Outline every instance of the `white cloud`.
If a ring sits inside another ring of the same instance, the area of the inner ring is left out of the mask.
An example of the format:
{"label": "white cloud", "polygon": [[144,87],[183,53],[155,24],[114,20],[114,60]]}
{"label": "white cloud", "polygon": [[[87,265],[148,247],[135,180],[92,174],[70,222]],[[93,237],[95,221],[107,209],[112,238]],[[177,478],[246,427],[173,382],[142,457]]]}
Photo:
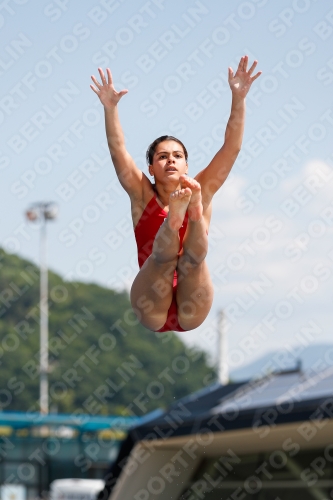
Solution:
{"label": "white cloud", "polygon": [[333,181],[333,170],[332,166],[322,160],[311,160],[300,169],[296,175],[291,176],[283,181],[280,186],[283,193],[293,197],[295,201],[301,205],[304,212],[310,215],[316,216],[324,206],[331,203],[332,199],[332,191],[330,187]]}
{"label": "white cloud", "polygon": [[234,212],[234,207],[237,200],[242,193],[247,183],[247,179],[240,175],[231,173],[219,192],[214,196],[213,203],[213,208],[214,212],[221,210],[231,214]]}

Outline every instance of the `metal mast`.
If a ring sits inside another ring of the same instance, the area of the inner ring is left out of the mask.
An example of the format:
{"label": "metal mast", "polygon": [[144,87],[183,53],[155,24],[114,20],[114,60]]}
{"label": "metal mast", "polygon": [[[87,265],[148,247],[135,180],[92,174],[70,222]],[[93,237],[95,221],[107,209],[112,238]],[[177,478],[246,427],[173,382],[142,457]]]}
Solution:
{"label": "metal mast", "polygon": [[228,354],[228,349],[227,334],[225,330],[225,316],[223,310],[218,311],[218,340],[219,344],[218,355],[218,380],[221,385],[225,385],[229,383],[229,377]]}
{"label": "metal mast", "polygon": [[40,371],[40,412],[43,414],[49,414],[49,405],[48,374],[49,370],[48,355],[48,279],[47,256],[47,242],[46,225],[47,221],[55,219],[57,214],[57,206],[53,203],[40,202],[32,205],[26,212],[26,216],[29,221],[36,221],[40,222],[40,363],[39,367]]}

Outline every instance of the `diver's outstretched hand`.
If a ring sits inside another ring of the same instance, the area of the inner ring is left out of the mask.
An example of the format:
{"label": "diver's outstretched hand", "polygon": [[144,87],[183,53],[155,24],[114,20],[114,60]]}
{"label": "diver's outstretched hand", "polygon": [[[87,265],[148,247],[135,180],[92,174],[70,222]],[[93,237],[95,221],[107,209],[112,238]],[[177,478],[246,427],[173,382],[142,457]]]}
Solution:
{"label": "diver's outstretched hand", "polygon": [[128,93],[128,89],[124,89],[119,92],[116,91],[113,84],[111,72],[109,68],[106,69],[107,75],[107,81],[102,68],[98,68],[102,84],[99,83],[95,76],[90,76],[95,85],[90,85],[91,89],[97,94],[101,102],[105,108],[113,107],[117,105],[119,101],[124,95]]}
{"label": "diver's outstretched hand", "polygon": [[228,79],[231,90],[233,95],[241,98],[245,98],[254,80],[255,80],[261,75],[261,71],[257,72],[253,77],[252,74],[257,65],[257,61],[254,61],[252,65],[249,70],[247,70],[248,60],[248,56],[243,56],[241,59],[235,74],[234,75],[231,67],[228,68]]}

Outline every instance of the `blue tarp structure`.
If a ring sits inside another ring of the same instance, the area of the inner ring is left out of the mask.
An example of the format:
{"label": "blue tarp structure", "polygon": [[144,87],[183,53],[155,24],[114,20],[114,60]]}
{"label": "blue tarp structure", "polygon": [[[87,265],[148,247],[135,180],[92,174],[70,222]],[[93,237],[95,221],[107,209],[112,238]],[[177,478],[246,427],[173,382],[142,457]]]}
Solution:
{"label": "blue tarp structure", "polygon": [[53,427],[58,427],[63,426],[72,428],[83,432],[88,431],[99,431],[105,429],[110,429],[126,431],[132,427],[140,424],[141,420],[139,417],[105,416],[93,416],[86,414],[52,414],[45,415],[35,412],[8,412],[4,411],[0,413],[0,426],[7,426],[16,429],[28,429],[34,427],[46,426]]}

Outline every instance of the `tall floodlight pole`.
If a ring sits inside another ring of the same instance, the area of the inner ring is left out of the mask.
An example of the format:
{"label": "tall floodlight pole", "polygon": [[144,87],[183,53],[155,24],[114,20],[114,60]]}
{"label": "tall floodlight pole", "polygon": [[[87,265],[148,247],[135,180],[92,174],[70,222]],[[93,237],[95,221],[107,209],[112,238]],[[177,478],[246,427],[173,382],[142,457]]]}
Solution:
{"label": "tall floodlight pole", "polygon": [[48,383],[48,373],[49,369],[48,356],[48,280],[47,257],[47,247],[46,226],[47,220],[55,220],[58,211],[57,206],[53,203],[40,202],[32,205],[26,212],[26,216],[29,221],[35,221],[40,223],[40,362],[39,366],[40,376],[40,412],[43,414],[48,414],[49,410]]}
{"label": "tall floodlight pole", "polygon": [[221,309],[218,313],[218,340],[219,344],[218,355],[218,380],[221,385],[225,385],[229,383],[229,378],[228,355],[228,350],[227,335],[225,327],[225,318],[224,313]]}

